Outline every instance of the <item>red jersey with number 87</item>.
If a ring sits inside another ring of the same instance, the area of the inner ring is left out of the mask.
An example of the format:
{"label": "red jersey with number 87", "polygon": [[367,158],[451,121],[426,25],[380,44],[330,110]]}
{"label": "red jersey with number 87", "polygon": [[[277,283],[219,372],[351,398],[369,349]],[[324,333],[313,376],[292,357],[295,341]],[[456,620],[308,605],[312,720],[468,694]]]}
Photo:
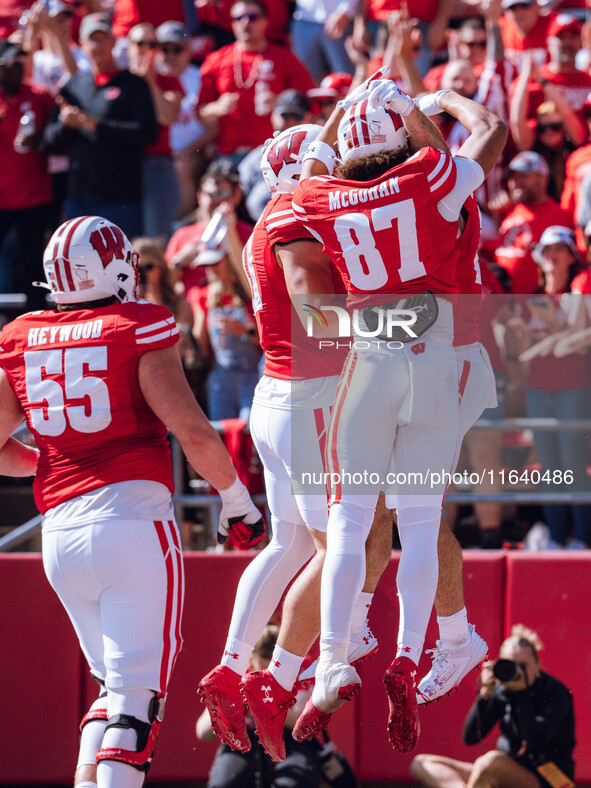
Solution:
{"label": "red jersey with number 87", "polygon": [[458,251],[457,238],[457,223],[444,220],[436,206],[454,187],[456,180],[456,166],[451,156],[432,148],[424,148],[408,160],[371,181],[355,181],[323,176],[309,178],[300,183],[294,196],[293,205],[295,216],[324,244],[331,259],[340,271],[348,293],[414,294],[430,291],[436,294],[457,293],[455,274]]}
{"label": "red jersey with number 87", "polygon": [[42,513],[63,502],[108,484],[133,480],[148,480],[163,483],[173,492],[171,459],[166,429],[144,400],[138,381],[138,364],[143,353],[177,344],[178,332],[173,317],[165,307],[146,303],[128,302],[104,307],[63,312],[43,311],[26,314],[6,325],[0,334],[0,364],[6,373],[41,453],[33,487],[37,506]]}

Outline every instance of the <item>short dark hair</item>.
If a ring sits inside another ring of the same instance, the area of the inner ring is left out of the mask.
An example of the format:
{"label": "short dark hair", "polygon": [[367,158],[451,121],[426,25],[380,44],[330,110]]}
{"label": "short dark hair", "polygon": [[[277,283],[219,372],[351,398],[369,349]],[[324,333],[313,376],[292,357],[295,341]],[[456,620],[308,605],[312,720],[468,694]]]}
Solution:
{"label": "short dark hair", "polygon": [[229,158],[220,157],[214,161],[209,165],[201,179],[201,183],[210,178],[216,181],[220,181],[224,180],[236,184],[240,184],[240,175],[237,165]]}
{"label": "short dark hair", "polygon": [[260,10],[262,16],[266,18],[268,17],[268,12],[266,7],[264,3],[260,0],[235,0],[231,6],[230,11],[232,11],[234,7],[240,3],[257,6]]}
{"label": "short dark hair", "polygon": [[401,149],[391,150],[386,149],[369,155],[354,159],[338,165],[334,173],[335,177],[346,180],[361,181],[367,181],[372,180],[382,175],[393,167],[402,163],[407,160],[409,153],[408,142]]}

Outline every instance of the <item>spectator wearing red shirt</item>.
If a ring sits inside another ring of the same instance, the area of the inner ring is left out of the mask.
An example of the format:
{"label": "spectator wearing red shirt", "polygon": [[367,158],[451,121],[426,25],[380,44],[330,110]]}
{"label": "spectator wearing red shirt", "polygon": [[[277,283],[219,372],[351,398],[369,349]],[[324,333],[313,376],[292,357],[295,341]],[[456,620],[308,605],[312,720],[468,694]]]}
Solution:
{"label": "spectator wearing red shirt", "polygon": [[[24,54],[17,44],[1,39],[0,49],[0,247],[11,230],[15,232],[16,244],[14,261],[4,257],[0,260],[0,290],[27,293],[29,307],[43,308],[44,296],[40,290],[32,287],[31,281],[44,278],[41,265],[44,247],[44,232],[52,198],[51,182],[46,157],[39,149],[43,131],[54,108],[53,98],[45,89],[24,81]],[[19,122],[27,112],[32,116],[32,134],[26,137]]]}
{"label": "spectator wearing red shirt", "polygon": [[168,262],[180,275],[187,299],[194,310],[198,307],[200,292],[205,282],[203,269],[194,267],[195,259],[204,246],[201,240],[204,230],[216,211],[224,212],[228,227],[225,240],[229,249],[233,253],[232,260],[238,267],[244,278],[243,283],[248,289],[248,282],[242,268],[242,250],[252,231],[252,225],[236,217],[243,197],[237,168],[226,160],[220,159],[209,166],[201,181],[200,189],[197,193],[198,211],[198,221],[180,228],[174,233],[168,244],[165,255]]}
{"label": "spectator wearing red shirt", "polygon": [[[447,40],[448,62],[455,60],[469,61],[476,77],[480,77],[485,63],[487,48],[487,37],[484,20],[480,18],[472,17],[463,21],[458,29],[449,31]],[[443,63],[435,66],[428,71],[423,80],[427,92],[434,92],[440,89],[441,78],[447,63]]]}
{"label": "spectator wearing red shirt", "polygon": [[[184,89],[177,77],[159,74],[156,67],[156,57],[159,44],[154,27],[149,23],[141,23],[130,29],[128,36],[129,71],[144,78],[150,90],[158,124],[158,136],[156,142],[144,149],[142,189],[142,216],[143,234],[165,243],[170,237],[180,202],[180,190],[171,152],[169,128],[178,118]],[[188,32],[180,23],[168,22],[173,29],[172,34],[184,42],[189,40]]]}
{"label": "spectator wearing red shirt", "polygon": [[[527,299],[523,317],[526,324],[526,343],[533,345],[520,356],[520,360],[528,363],[528,415],[533,418],[586,419],[591,416],[591,367],[588,356],[573,352],[558,357],[547,349],[569,325],[580,297],[571,293],[573,274],[579,269],[579,257],[573,231],[566,227],[551,226],[546,229],[532,254],[540,267],[545,296]],[[574,431],[538,432],[534,430],[534,442],[543,471],[571,471],[572,479],[568,485],[554,477],[541,488],[572,493],[588,492],[591,488],[591,481],[586,471],[589,440],[589,435],[583,430]],[[574,504],[544,505],[544,519],[550,530],[551,546],[557,548],[566,545],[569,529],[569,508],[572,520],[574,540],[568,545],[572,549],[591,548],[591,505]]]}
{"label": "spectator wearing red shirt", "polygon": [[117,38],[127,36],[132,27],[139,23],[150,23],[154,28],[168,20],[175,20],[183,23],[187,22],[184,0],[167,0],[163,2],[159,0],[114,0],[113,33]]}
{"label": "spectator wearing red shirt", "polygon": [[534,118],[538,106],[546,99],[552,99],[555,95],[547,93],[547,88],[552,87],[577,116],[580,126],[579,135],[582,139],[586,137],[584,110],[588,94],[591,89],[591,75],[576,68],[575,58],[581,47],[581,22],[575,17],[569,14],[559,14],[549,23],[547,43],[550,61],[539,69],[539,83],[534,81],[529,84],[528,118]]}
{"label": "spectator wearing red shirt", "polygon": [[544,65],[549,57],[546,47],[547,28],[554,15],[542,16],[536,0],[502,0],[502,7],[506,15],[500,19],[500,23],[506,56],[519,71],[522,63],[523,53],[527,50],[533,50],[533,55],[536,63],[540,66]]}
{"label": "spectator wearing red shirt", "polygon": [[508,186],[512,207],[501,224],[499,231],[500,243],[495,252],[496,263],[506,270],[511,280],[510,292],[524,294],[537,292],[539,285],[539,269],[532,257],[530,250],[539,239],[547,226],[560,224],[571,228],[572,223],[567,213],[561,209],[558,203],[547,195],[549,172],[547,163],[539,154],[532,151],[522,151],[509,162]]}
{"label": "spectator wearing red shirt", "polygon": [[[194,0],[199,19],[200,31],[205,34],[212,36],[215,41],[216,49],[233,42],[235,38],[231,16],[231,8],[236,0]],[[284,0],[265,0],[268,22],[266,37],[270,42],[285,46],[288,42],[288,31],[290,14],[288,1]]]}
{"label": "spectator wearing red shirt", "polygon": [[354,22],[354,45],[360,51],[369,51],[378,29],[378,23],[385,24],[392,11],[402,11],[406,17],[417,19],[423,36],[423,46],[416,62],[417,68],[421,74],[425,74],[431,65],[432,53],[441,49],[445,43],[445,32],[448,26],[453,6],[453,0],[409,0],[405,3],[400,0],[361,0],[358,9]]}
{"label": "spectator wearing red shirt", "polygon": [[239,0],[232,5],[231,12],[236,42],[208,55],[201,68],[202,84],[198,105],[199,112],[205,123],[216,118],[220,124],[217,141],[219,152],[238,161],[251,149],[259,145],[272,135],[271,114],[276,96],[285,89],[294,88],[304,93],[314,85],[305,67],[290,51],[268,42],[266,37],[267,15],[265,7],[257,0]]}

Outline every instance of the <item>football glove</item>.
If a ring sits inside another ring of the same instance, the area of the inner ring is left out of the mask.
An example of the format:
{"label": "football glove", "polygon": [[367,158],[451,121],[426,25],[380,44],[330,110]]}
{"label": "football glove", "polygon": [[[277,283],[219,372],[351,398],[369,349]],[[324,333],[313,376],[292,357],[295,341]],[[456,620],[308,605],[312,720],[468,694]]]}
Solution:
{"label": "football glove", "polygon": [[223,544],[227,541],[230,530],[240,545],[253,546],[261,540],[265,533],[265,524],[260,512],[252,501],[247,489],[237,477],[234,483],[227,489],[218,491],[222,501],[222,507],[218,525],[217,540],[219,544]]}
{"label": "football glove", "polygon": [[407,116],[412,112],[415,107],[412,99],[399,88],[393,80],[380,80],[369,87],[368,102],[374,108],[380,106],[384,107],[384,109],[393,111],[402,116]]}
{"label": "football glove", "polygon": [[[383,76],[389,72],[390,68],[389,66],[384,66],[377,71],[360,85],[351,92],[343,99],[336,104],[345,111],[355,104],[367,98],[368,96],[368,87],[376,80],[381,80]],[[389,80],[384,80],[385,82],[389,82]]]}

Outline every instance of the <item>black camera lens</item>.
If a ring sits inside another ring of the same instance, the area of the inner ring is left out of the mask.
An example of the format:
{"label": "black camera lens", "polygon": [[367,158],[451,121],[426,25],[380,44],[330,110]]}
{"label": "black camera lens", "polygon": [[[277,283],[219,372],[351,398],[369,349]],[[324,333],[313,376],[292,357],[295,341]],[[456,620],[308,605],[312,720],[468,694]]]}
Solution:
{"label": "black camera lens", "polygon": [[493,674],[501,683],[511,682],[517,680],[521,673],[521,668],[519,664],[513,660],[503,659],[498,659],[493,666]]}

